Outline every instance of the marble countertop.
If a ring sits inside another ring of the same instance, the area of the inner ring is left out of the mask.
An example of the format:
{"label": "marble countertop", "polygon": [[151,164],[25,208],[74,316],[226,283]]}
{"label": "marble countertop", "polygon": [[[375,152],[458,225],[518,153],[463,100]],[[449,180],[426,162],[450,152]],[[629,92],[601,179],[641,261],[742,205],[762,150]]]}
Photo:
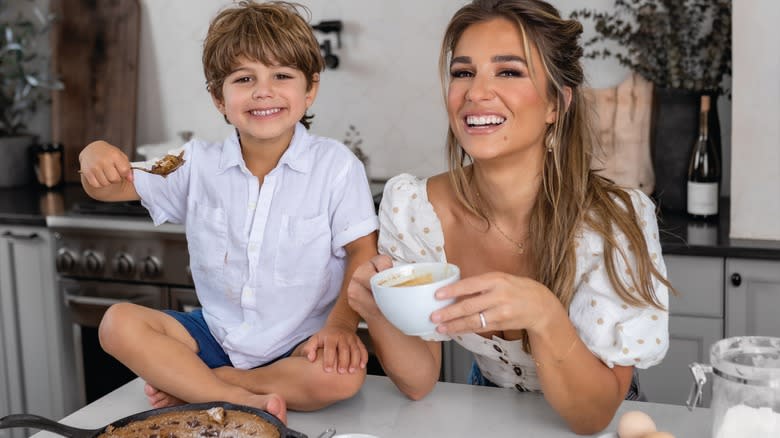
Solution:
{"label": "marble countertop", "polygon": [[[438,383],[430,395],[419,401],[413,401],[403,396],[387,377],[368,376],[362,390],[352,398],[315,412],[289,412],[288,427],[315,438],[328,427],[334,427],[338,433],[364,433],[383,438],[400,437],[437,437],[458,438],[519,436],[545,438],[562,438],[580,436],[571,432],[540,394],[518,392],[512,389],[501,389],[449,383]],[[688,410],[683,406],[653,403],[624,401],[609,427],[592,437],[613,437],[618,420],[623,413],[632,410],[642,410],[653,418],[659,430],[669,432],[678,438],[709,438],[711,431],[711,411],[707,409]],[[104,426],[114,421],[149,409],[143,393],[143,381],[136,379],[68,416],[60,422],[73,426],[91,429]],[[47,432],[39,432],[34,438],[44,438],[58,436]]]}

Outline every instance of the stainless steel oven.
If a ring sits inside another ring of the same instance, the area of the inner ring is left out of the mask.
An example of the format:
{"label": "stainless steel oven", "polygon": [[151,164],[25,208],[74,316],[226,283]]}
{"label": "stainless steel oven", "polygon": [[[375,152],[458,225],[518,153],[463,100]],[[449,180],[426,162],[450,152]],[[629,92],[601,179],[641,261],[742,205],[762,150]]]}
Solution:
{"label": "stainless steel oven", "polygon": [[167,288],[163,286],[113,282],[104,282],[63,278],[59,282],[60,290],[63,295],[73,327],[73,332],[78,386],[82,392],[80,396],[82,401],[91,402],[136,377],[132,372],[102,350],[98,340],[98,327],[104,313],[113,304],[121,302],[130,302],[156,309],[164,309],[167,298]]}
{"label": "stainless steel oven", "polygon": [[188,267],[187,247],[183,227],[170,225],[155,227],[147,217],[127,215],[104,216],[91,211],[88,215],[80,214],[49,218],[47,224],[53,230],[56,241],[56,265],[60,293],[65,303],[72,326],[76,375],[81,403],[89,403],[135,378],[135,374],[101,349],[98,338],[98,326],[106,310],[113,304],[120,302],[130,302],[156,309],[190,310],[184,304],[198,306]]}

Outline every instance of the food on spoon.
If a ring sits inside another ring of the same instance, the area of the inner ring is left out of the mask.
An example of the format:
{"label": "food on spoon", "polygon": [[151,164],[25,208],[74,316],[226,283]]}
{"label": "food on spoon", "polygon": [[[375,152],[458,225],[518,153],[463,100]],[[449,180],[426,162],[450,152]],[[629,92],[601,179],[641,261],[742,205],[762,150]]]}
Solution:
{"label": "food on spoon", "polygon": [[639,411],[629,411],[622,415],[619,421],[617,431],[619,438],[642,438],[646,435],[657,430],[656,426],[652,418],[643,412]]}
{"label": "food on spoon", "polygon": [[182,150],[179,155],[166,154],[165,156],[156,161],[150,169],[150,173],[160,175],[165,177],[184,164],[185,160],[183,159],[184,151]]}
{"label": "food on spoon", "polygon": [[119,427],[108,426],[98,438],[127,438],[131,437],[148,438],[162,438],[167,437],[188,438],[202,437],[267,438],[280,438],[280,433],[276,426],[253,414],[236,410],[227,410],[221,407],[217,407],[206,410],[196,410],[169,412],[152,416],[143,420],[134,421]]}

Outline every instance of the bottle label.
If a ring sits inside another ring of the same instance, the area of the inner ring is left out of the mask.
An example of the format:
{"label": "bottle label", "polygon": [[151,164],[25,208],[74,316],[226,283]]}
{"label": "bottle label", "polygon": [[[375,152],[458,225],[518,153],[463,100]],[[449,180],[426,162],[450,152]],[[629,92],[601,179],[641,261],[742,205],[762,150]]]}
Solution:
{"label": "bottle label", "polygon": [[687,210],[689,214],[704,216],[710,216],[718,214],[718,183],[688,182],[687,191]]}

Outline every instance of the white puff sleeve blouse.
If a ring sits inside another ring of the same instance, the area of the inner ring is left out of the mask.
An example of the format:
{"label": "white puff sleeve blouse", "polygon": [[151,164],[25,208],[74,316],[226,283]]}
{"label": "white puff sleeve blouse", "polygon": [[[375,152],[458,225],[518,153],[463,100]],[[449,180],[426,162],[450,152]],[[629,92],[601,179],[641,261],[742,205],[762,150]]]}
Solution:
{"label": "white puff sleeve blouse", "polygon": [[[569,308],[569,316],[580,337],[587,347],[609,367],[616,365],[646,368],[661,362],[669,345],[668,324],[668,312],[651,307],[637,307],[628,305],[617,295],[610,282],[605,268],[603,254],[604,241],[598,234],[588,229],[582,229],[575,242],[576,256],[575,294]],[[389,180],[386,185],[380,209],[379,252],[391,256],[396,263],[447,261],[441,223],[427,197],[427,179],[420,179],[408,174],[401,174]],[[457,335],[454,340],[474,353],[476,361],[485,377],[502,387],[514,387],[520,390],[540,390],[533,359],[523,351],[520,341],[509,341],[496,337],[487,339],[475,334]],[[637,212],[651,258],[657,270],[665,276],[666,270],[662,256],[653,202],[639,190],[629,190],[630,197]],[[616,256],[618,271],[626,285],[631,284],[629,275],[634,263],[625,236],[618,234],[617,239],[630,260]],[[668,310],[668,288],[654,278],[653,287],[659,302]]]}

